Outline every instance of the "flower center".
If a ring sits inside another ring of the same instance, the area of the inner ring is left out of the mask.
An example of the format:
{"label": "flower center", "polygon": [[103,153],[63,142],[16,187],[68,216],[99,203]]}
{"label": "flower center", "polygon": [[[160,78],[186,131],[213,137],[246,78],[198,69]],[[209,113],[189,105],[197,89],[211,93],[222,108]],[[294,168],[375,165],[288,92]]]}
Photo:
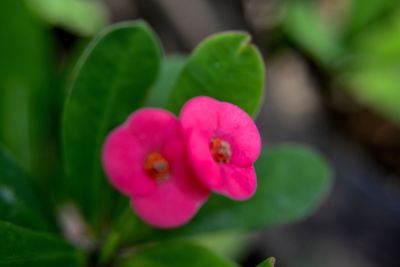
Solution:
{"label": "flower center", "polygon": [[210,143],[210,149],[213,157],[216,162],[221,163],[227,163],[230,161],[231,157],[231,148],[229,143],[219,138],[213,138]]}
{"label": "flower center", "polygon": [[168,161],[158,152],[151,152],[147,157],[144,164],[144,168],[147,174],[151,177],[157,180],[164,180],[168,178],[170,174],[170,167]]}

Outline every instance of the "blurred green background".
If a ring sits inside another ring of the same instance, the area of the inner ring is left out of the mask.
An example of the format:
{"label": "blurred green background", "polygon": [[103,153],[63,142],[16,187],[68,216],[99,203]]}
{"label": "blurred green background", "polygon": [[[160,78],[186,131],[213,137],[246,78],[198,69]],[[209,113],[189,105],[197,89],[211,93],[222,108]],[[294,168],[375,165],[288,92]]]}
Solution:
{"label": "blurred green background", "polygon": [[[397,252],[400,247],[400,201],[399,196],[400,156],[400,2],[396,0],[213,0],[104,0],[1,0],[0,6],[0,141],[36,180],[38,185],[53,198],[58,197],[56,192],[49,192],[49,188],[57,187],[57,180],[51,178],[61,175],[59,132],[60,116],[73,65],[85,44],[101,29],[112,22],[141,18],[149,22],[161,39],[167,54],[184,54],[190,51],[207,35],[224,30],[244,30],[250,32],[264,56],[267,67],[267,82],[265,104],[259,115],[257,122],[267,143],[290,142],[304,142],[324,152],[336,168],[338,180],[332,195],[316,216],[294,226],[270,230],[251,236],[253,247],[241,248],[243,253],[236,253],[245,266],[251,266],[270,255],[275,255],[280,261],[278,266],[364,266],[398,266]],[[235,240],[229,234],[229,239],[223,238],[218,244],[227,249]],[[177,56],[176,69],[182,66]]]}

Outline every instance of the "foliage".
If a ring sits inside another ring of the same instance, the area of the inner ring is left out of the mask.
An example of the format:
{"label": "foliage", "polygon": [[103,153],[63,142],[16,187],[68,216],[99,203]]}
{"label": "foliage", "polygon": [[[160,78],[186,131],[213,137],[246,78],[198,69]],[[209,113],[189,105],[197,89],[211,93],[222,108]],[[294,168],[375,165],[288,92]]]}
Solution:
{"label": "foliage", "polygon": [[64,267],[81,266],[84,261],[84,254],[74,248],[65,241],[61,239],[51,235],[22,228],[6,222],[0,221],[0,238],[2,241],[0,244],[0,264],[5,267],[34,266],[57,266]]}
{"label": "foliage", "polygon": [[294,43],[296,47],[302,50],[331,75],[332,80],[346,89],[361,103],[370,107],[396,123],[400,123],[400,79],[398,75],[400,55],[400,18],[399,14],[400,6],[398,1],[392,0],[355,0],[350,2],[347,8],[340,14],[339,19],[321,15],[322,11],[314,2],[306,0],[302,1],[287,0],[285,6],[286,14],[280,27],[286,36]]}
{"label": "foliage", "polygon": [[[56,112],[53,116],[62,117],[61,129],[62,141],[62,175],[57,169],[57,163],[41,162],[32,166],[52,165],[56,170],[49,173],[52,182],[40,178],[41,172],[34,172],[23,159],[26,154],[40,155],[44,151],[27,149],[27,141],[32,137],[9,139],[1,135],[3,144],[17,157],[15,162],[2,147],[0,153],[0,260],[1,266],[92,266],[104,265],[112,263],[116,266],[237,266],[237,264],[196,243],[194,236],[228,230],[249,231],[296,222],[310,215],[317,208],[328,192],[332,182],[332,172],[328,164],[315,152],[297,145],[288,145],[273,147],[266,146],[256,165],[258,180],[258,190],[254,197],[248,201],[239,203],[220,196],[213,196],[192,222],[181,228],[172,230],[157,230],[139,220],[127,205],[127,201],[117,194],[105,179],[100,163],[101,150],[105,135],[114,127],[124,121],[128,114],[143,106],[154,106],[165,107],[176,113],[187,100],[196,95],[205,95],[234,103],[253,116],[257,114],[263,98],[264,82],[264,67],[262,57],[256,48],[251,44],[249,34],[242,32],[231,32],[216,34],[204,40],[189,56],[163,57],[161,45],[150,27],[143,20],[112,25],[101,32],[85,49],[76,66],[70,83],[62,115]],[[10,63],[7,76],[0,76],[0,95],[10,94],[15,86],[20,86],[28,96],[32,96],[30,87],[44,90],[28,101],[38,108],[56,103],[58,97],[62,98],[62,89],[57,86],[57,97],[44,99],[37,96],[48,96],[50,86],[41,86],[55,74],[40,65],[50,57],[42,46],[47,35],[43,25],[30,17],[26,7],[9,0],[1,3],[20,12],[21,18],[6,16],[5,8],[0,8],[2,21],[20,26],[10,28],[10,35],[18,46],[14,49],[10,43],[0,42],[0,53],[11,53],[4,58]],[[83,251],[77,248],[82,244],[70,245],[60,237],[61,231],[56,224],[59,206],[71,203],[79,212],[75,226],[81,224],[87,228],[93,243]],[[22,125],[12,129],[18,134],[26,128],[26,102],[13,102],[25,112],[12,118]],[[36,45],[33,51],[21,49],[20,32],[26,32]],[[41,15],[48,18],[64,9],[55,4]],[[10,118],[8,113],[2,115],[0,122],[2,133],[6,132]],[[19,59],[24,68],[14,67],[11,57],[23,53]],[[35,127],[43,130],[41,138],[51,135],[58,136],[39,124]],[[267,260],[259,266],[273,266],[273,260]],[[28,18],[36,22],[25,25],[23,21]],[[64,26],[76,29],[74,25],[64,25],[64,21],[57,21]],[[135,246],[134,254],[126,247]],[[74,11],[65,11],[67,18]],[[36,117],[40,123],[41,116],[39,111]],[[7,40],[4,36],[0,35],[0,40]]]}
{"label": "foliage", "polygon": [[68,1],[60,0],[25,0],[31,9],[39,18],[48,23],[57,26],[59,26],[77,34],[84,36],[91,36],[95,34],[108,23],[108,18],[107,9],[101,1],[83,0],[72,0]]}

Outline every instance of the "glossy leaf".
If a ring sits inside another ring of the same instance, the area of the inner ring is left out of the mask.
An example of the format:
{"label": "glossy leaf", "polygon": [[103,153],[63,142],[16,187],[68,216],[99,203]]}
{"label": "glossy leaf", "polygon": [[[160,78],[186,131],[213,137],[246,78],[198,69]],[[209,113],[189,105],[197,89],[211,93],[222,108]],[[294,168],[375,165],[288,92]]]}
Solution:
{"label": "glossy leaf", "polygon": [[275,262],[276,262],[275,258],[271,257],[272,258],[269,258],[264,261],[255,267],[273,267],[275,266]]}
{"label": "glossy leaf", "polygon": [[155,107],[163,107],[165,106],[170,95],[173,87],[175,84],[182,70],[187,59],[185,56],[179,55],[169,56],[164,58],[162,62],[160,74],[158,78],[156,83],[150,92],[150,93],[146,102],[146,106]]}
{"label": "glossy leaf", "polygon": [[56,26],[62,27],[74,33],[85,36],[89,36],[94,34],[108,23],[108,15],[106,7],[101,1],[83,0],[26,0],[30,7],[34,12],[36,14],[45,21]]}
{"label": "glossy leaf", "polygon": [[0,220],[8,221],[25,227],[38,230],[50,230],[50,225],[46,217],[45,211],[41,205],[42,204],[33,191],[33,187],[31,181],[23,171],[17,165],[4,151],[0,149]]}
{"label": "glossy leaf", "polygon": [[93,226],[99,226],[99,219],[110,211],[113,204],[112,190],[103,174],[100,162],[102,146],[106,135],[114,127],[124,122],[129,114],[143,104],[148,91],[157,76],[160,62],[161,51],[153,32],[143,21],[133,23],[123,23],[110,27],[99,35],[88,47],[77,66],[75,78],[67,101],[64,109],[63,128],[63,141],[64,157],[67,175],[64,188],[66,196],[78,203],[86,217]]}
{"label": "glossy leaf", "polygon": [[211,267],[237,267],[238,265],[228,260],[221,257],[202,247],[192,243],[179,241],[177,242],[166,242],[154,245],[150,247],[137,251],[131,256],[125,259],[123,259],[114,266],[119,267],[185,267],[189,266],[194,267],[200,267],[204,266]]}
{"label": "glossy leaf", "polygon": [[0,221],[0,266],[5,267],[23,267],[27,266],[32,267],[51,267],[55,266],[60,267],[74,267],[83,266],[83,255],[64,241],[49,235],[25,229],[12,224]]}
{"label": "glossy leaf", "polygon": [[237,202],[214,194],[200,210],[199,214],[189,223],[184,227],[171,231],[154,230],[141,238],[144,240],[162,237],[169,238],[181,235],[190,235],[210,231],[236,229],[251,230],[291,223],[298,221],[312,214],[325,198],[332,184],[332,171],[329,165],[316,153],[303,147],[286,145],[281,147],[267,149],[262,153],[256,164],[258,184],[256,193],[249,201]]}
{"label": "glossy leaf", "polygon": [[264,74],[265,72],[262,58],[259,52],[250,42],[250,36],[244,33],[238,32],[232,32],[213,35],[202,42],[192,53],[184,67],[175,85],[172,90],[171,96],[168,101],[167,108],[177,114],[185,102],[194,96],[203,95],[210,96],[217,99],[230,102],[239,106],[251,115],[255,115],[257,112],[261,103],[264,89]]}

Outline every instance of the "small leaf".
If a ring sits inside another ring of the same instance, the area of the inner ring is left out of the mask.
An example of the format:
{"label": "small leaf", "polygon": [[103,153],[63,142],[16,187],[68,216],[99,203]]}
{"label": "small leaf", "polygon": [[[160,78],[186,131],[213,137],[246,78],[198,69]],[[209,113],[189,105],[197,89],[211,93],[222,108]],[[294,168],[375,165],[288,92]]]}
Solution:
{"label": "small leaf", "polygon": [[239,106],[251,115],[255,115],[259,109],[262,99],[264,88],[264,74],[265,72],[262,57],[256,48],[250,44],[250,36],[244,33],[236,32],[232,32],[213,35],[206,39],[194,50],[183,69],[173,89],[167,105],[168,109],[177,114],[186,101],[195,96],[203,95],[212,97],[222,101],[227,101]]}
{"label": "small leaf", "polygon": [[0,220],[8,221],[19,225],[37,230],[49,230],[50,226],[43,208],[39,200],[32,190],[33,186],[30,180],[22,170],[17,165],[4,151],[0,149]]}
{"label": "small leaf", "polygon": [[112,191],[102,172],[100,156],[103,143],[106,135],[114,127],[125,121],[128,115],[143,104],[148,91],[158,73],[161,55],[161,50],[152,30],[143,21],[134,23],[122,23],[110,27],[91,43],[83,55],[76,69],[76,76],[64,109],[63,128],[63,141],[64,157],[67,177],[64,181],[67,197],[71,198],[78,203],[89,222],[97,228],[100,223],[100,218],[111,212],[115,197],[112,197]]}
{"label": "small leaf", "polygon": [[121,261],[114,266],[119,267],[188,267],[186,266],[199,267],[205,266],[210,267],[237,267],[239,266],[227,259],[223,258],[200,246],[192,243],[180,241],[173,242],[167,242],[161,243],[145,248],[134,253],[133,255],[121,260]]}
{"label": "small leaf", "polygon": [[274,267],[275,265],[276,259],[273,257],[271,257],[267,259],[261,263],[256,266],[257,267]]}
{"label": "small leaf", "polygon": [[54,266],[61,267],[74,267],[83,266],[83,255],[64,241],[50,235],[32,231],[16,226],[12,224],[0,221],[0,266],[5,267],[22,267],[26,266],[35,267],[50,267]]}
{"label": "small leaf", "polygon": [[90,36],[96,33],[108,23],[108,15],[106,7],[101,1],[85,0],[26,0],[32,10],[43,20],[51,24],[62,27],[74,33],[85,36]]}

